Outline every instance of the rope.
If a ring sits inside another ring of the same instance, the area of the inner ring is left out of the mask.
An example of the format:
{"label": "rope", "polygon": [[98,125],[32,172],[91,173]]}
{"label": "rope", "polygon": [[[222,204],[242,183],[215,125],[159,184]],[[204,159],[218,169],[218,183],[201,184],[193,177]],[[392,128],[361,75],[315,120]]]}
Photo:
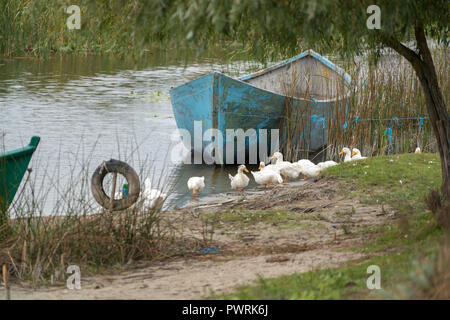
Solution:
{"label": "rope", "polygon": [[420,117],[419,120],[419,125],[418,123],[419,129],[419,134],[420,134],[422,129],[423,123],[424,118],[422,117]]}
{"label": "rope", "polygon": [[419,134],[421,133],[424,121],[424,119],[429,119],[429,117],[405,117],[397,118],[399,117],[385,118],[374,118],[360,119],[357,115],[354,120],[346,120],[343,125],[344,131],[345,132],[349,124],[353,122],[356,124],[361,121],[361,122],[366,121],[389,121],[389,127],[383,132],[388,135],[388,140],[389,144],[388,149],[388,154],[392,151],[393,129],[392,131],[394,121],[397,126],[401,126],[401,120],[419,120],[418,126],[419,128]]}
{"label": "rope", "polygon": [[[392,149],[393,131],[392,129],[394,121],[397,126],[400,126],[402,120],[418,120],[418,124],[419,134],[421,133],[425,119],[431,119],[428,117],[403,117],[381,118],[370,118],[360,119],[358,115],[352,120],[346,120],[343,125],[344,133],[349,125],[353,123],[358,124],[359,122],[374,121],[389,121],[389,127],[383,132],[388,135],[389,148],[388,155]],[[325,129],[327,124],[327,118],[315,114],[310,116],[312,123],[322,124],[322,128]],[[222,111],[223,113],[237,115],[237,116],[257,118],[267,119],[271,119],[272,117],[253,114],[244,114],[236,112],[230,112]],[[298,119],[289,119],[285,116],[281,116],[282,119],[292,122],[298,122]],[[311,98],[314,104],[318,101],[312,98]]]}

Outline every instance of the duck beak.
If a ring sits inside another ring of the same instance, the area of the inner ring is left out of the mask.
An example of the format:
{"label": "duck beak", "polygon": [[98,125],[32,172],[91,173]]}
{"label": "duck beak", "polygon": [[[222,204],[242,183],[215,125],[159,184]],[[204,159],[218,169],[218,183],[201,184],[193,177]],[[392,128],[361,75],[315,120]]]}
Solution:
{"label": "duck beak", "polygon": [[421,150],[418,150],[418,153],[421,154],[422,153]]}
{"label": "duck beak", "polygon": [[353,151],[352,154],[352,156],[356,154],[357,153]]}
{"label": "duck beak", "polygon": [[262,165],[259,165],[258,170],[261,170],[262,169]]}
{"label": "duck beak", "polygon": [[244,171],[248,173],[249,172],[247,168],[244,168]]}
{"label": "duck beak", "polygon": [[343,149],[339,154],[340,155],[342,155],[344,153]]}
{"label": "duck beak", "polygon": [[270,157],[270,160],[277,158],[273,155],[273,156]]}

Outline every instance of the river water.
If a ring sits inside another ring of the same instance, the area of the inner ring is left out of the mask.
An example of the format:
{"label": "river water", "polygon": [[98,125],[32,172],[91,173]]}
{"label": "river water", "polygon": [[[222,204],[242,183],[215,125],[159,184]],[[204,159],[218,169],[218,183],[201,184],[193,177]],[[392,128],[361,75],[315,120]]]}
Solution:
{"label": "river water", "polygon": [[[0,151],[14,149],[27,145],[32,135],[41,136],[41,141],[30,165],[33,169],[32,177],[36,186],[45,196],[44,213],[51,213],[55,204],[68,189],[54,186],[70,183],[89,176],[102,161],[112,158],[126,161],[138,171],[142,182],[147,176],[153,180],[153,186],[170,192],[168,206],[181,206],[192,199],[185,183],[190,176],[205,176],[206,186],[200,196],[230,191],[228,173],[237,171],[235,166],[184,165],[180,159],[174,159],[170,152],[177,142],[170,139],[177,136],[177,131],[169,96],[169,89],[212,71],[221,71],[236,75],[249,67],[248,63],[225,64],[220,61],[201,59],[194,61],[171,61],[157,56],[143,61],[95,56],[74,57],[66,56],[43,59],[28,58],[0,59]],[[250,189],[256,186],[251,178]]]}

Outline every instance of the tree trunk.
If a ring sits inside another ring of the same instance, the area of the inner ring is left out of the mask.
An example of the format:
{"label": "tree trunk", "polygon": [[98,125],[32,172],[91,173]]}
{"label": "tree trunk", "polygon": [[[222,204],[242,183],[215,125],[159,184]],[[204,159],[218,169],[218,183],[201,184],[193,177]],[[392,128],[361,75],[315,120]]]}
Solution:
{"label": "tree trunk", "polygon": [[443,196],[446,200],[450,200],[450,121],[444,99],[440,89],[432,57],[426,41],[423,27],[419,25],[415,27],[415,34],[417,45],[419,52],[418,54],[414,51],[401,44],[398,40],[390,36],[384,36],[384,40],[385,44],[406,58],[412,65],[419,79],[425,95],[427,109],[436,139],[441,161],[442,175],[442,192]]}
{"label": "tree trunk", "polygon": [[417,63],[417,67],[413,64],[420,81],[425,94],[427,109],[431,120],[434,133],[436,137],[441,160],[442,176],[442,194],[446,200],[450,200],[450,121],[444,99],[440,89],[431,53],[428,47],[423,27],[418,25],[415,29],[415,35],[419,51],[419,55],[421,63]]}
{"label": "tree trunk", "polygon": [[442,194],[446,200],[450,200],[450,145],[449,140],[450,128],[448,115],[445,103],[436,78],[433,74],[434,69],[434,65],[429,65],[425,63],[424,66],[421,66],[421,70],[418,74],[421,84],[425,94],[428,113],[431,121],[434,133],[436,137],[439,152],[441,161],[442,175]]}

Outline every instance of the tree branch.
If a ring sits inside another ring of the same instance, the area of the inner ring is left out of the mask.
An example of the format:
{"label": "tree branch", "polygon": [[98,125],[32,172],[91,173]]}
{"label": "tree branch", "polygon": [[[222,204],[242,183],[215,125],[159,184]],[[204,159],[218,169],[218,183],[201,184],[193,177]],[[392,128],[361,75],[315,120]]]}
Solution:
{"label": "tree branch", "polygon": [[420,66],[421,60],[419,56],[416,52],[402,44],[399,40],[390,35],[383,34],[382,37],[382,42],[387,46],[391,48],[397,52],[399,54],[407,59],[415,68]]}

